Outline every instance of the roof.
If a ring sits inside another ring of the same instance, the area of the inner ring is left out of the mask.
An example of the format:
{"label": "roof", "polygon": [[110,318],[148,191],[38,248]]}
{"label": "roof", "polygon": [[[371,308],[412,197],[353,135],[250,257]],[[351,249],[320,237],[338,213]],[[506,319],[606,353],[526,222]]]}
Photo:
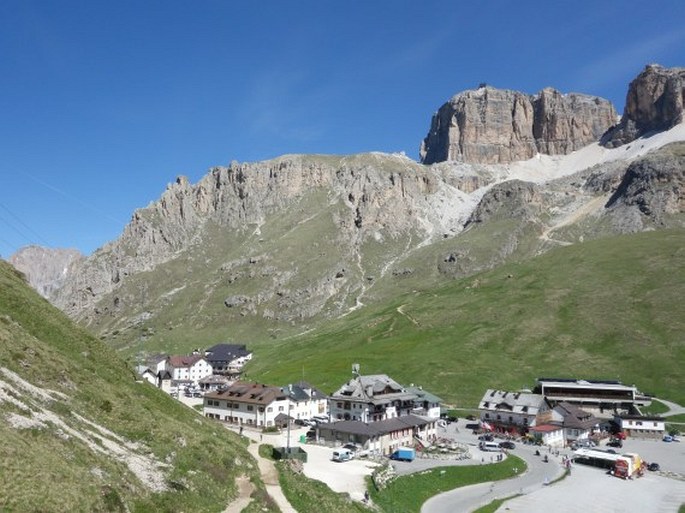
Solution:
{"label": "roof", "polygon": [[544,397],[539,394],[535,394],[527,392],[513,392],[488,389],[479,403],[479,409],[491,411],[502,411],[527,415],[536,415],[545,403]]}
{"label": "roof", "polygon": [[587,430],[599,424],[600,420],[584,410],[574,405],[567,402],[562,402],[554,407],[554,411],[561,415],[564,428]]}
{"label": "roof", "polygon": [[175,368],[184,368],[191,367],[200,360],[204,360],[204,357],[200,355],[172,355],[167,358],[168,363]]}
{"label": "roof", "polygon": [[215,375],[211,374],[199,380],[199,383],[204,384],[229,384],[231,381],[231,379],[225,376],[221,375]]}
{"label": "roof", "polygon": [[624,385],[620,381],[612,380],[594,380],[572,379],[566,379],[560,378],[556,379],[546,378],[538,378],[537,382],[542,386],[549,387],[578,388],[604,389],[628,391],[635,391],[637,387]]}
{"label": "roof", "polygon": [[664,417],[656,415],[651,416],[647,415],[647,416],[642,415],[630,414],[618,414],[613,418],[618,418],[622,420],[632,420],[655,421],[663,421],[667,420]]}
{"label": "roof", "polygon": [[412,393],[416,395],[420,401],[426,401],[432,403],[442,403],[443,401],[441,398],[425,390],[419,386],[414,386],[412,385],[406,388],[406,392]]}
{"label": "roof", "polygon": [[385,374],[358,376],[352,379],[343,385],[335,392],[331,396],[331,398],[362,401],[374,404],[382,404],[396,400],[414,400],[417,398],[416,394],[407,392],[402,386]]}
{"label": "roof", "polygon": [[270,386],[263,384],[238,381],[223,390],[205,394],[205,398],[216,399],[229,400],[234,402],[263,405],[267,405],[276,400],[282,400],[287,398],[287,394],[284,393],[280,387]]}
{"label": "roof", "polygon": [[322,399],[326,399],[327,397],[324,393],[317,389],[312,387],[309,383],[302,381],[299,383],[285,386],[280,388],[285,394],[290,387],[290,398],[295,402]]}
{"label": "roof", "polygon": [[552,424],[543,424],[545,425],[535,426],[530,428],[529,430],[533,432],[544,433],[545,433],[562,430],[563,429],[561,426]]}
{"label": "roof", "polygon": [[369,436],[378,436],[410,428],[423,426],[437,421],[437,419],[427,419],[414,415],[409,415],[368,423],[357,421],[341,421],[320,425],[319,429],[330,430],[336,432]]}
{"label": "roof", "polygon": [[251,352],[247,350],[245,345],[231,344],[222,343],[213,346],[205,350],[205,356],[208,362],[229,362],[241,357],[248,356]]}

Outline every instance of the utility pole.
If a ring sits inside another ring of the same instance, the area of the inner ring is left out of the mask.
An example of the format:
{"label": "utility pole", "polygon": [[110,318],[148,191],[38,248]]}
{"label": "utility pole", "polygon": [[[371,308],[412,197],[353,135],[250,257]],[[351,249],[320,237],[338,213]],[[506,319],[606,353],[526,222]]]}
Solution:
{"label": "utility pole", "polygon": [[287,421],[287,440],[286,455],[286,459],[290,459],[290,429],[291,419],[290,415],[291,409],[292,384],[288,384],[288,398]]}

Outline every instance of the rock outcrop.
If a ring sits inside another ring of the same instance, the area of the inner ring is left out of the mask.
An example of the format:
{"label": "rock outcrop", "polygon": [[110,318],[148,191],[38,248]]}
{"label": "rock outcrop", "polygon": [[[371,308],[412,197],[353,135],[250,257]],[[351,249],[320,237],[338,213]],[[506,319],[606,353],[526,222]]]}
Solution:
{"label": "rock outcrop", "polygon": [[624,175],[622,180],[607,204],[607,208],[637,207],[641,214],[649,218],[657,224],[662,224],[667,216],[675,214],[685,213],[685,144],[672,145],[675,151],[670,151],[668,147],[656,154],[645,157],[631,164]]}
{"label": "rock outcrop", "polygon": [[646,66],[645,70],[630,83],[626,99],[626,104],[624,113],[619,124],[608,131],[602,139],[602,144],[608,147],[613,148],[626,144],[650,132],[668,130],[684,120],[685,90],[685,68],[665,68],[659,65],[654,64]]}
{"label": "rock outcrop", "polygon": [[495,164],[530,159],[538,152],[552,155],[569,153],[598,140],[606,130],[616,122],[617,115],[612,104],[605,99],[581,94],[563,94],[549,87],[532,96],[519,92],[482,86],[477,89],[457,94],[440,108],[432,118],[430,131],[421,144],[420,159],[423,164],[430,164],[446,161],[462,161],[472,163]]}

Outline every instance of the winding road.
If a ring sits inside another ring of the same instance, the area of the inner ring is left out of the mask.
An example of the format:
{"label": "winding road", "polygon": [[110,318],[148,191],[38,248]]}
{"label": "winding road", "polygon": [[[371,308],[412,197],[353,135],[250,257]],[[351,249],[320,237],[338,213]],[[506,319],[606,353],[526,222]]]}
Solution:
{"label": "winding road", "polygon": [[500,481],[483,483],[455,489],[435,496],[424,503],[421,509],[421,513],[439,513],[470,512],[497,499],[507,498],[516,495],[522,495],[530,493],[544,487],[548,483],[563,475],[564,471],[561,462],[563,454],[556,456],[548,453],[548,463],[544,463],[543,458],[545,452],[539,456],[535,456],[535,451],[538,447],[517,444],[517,448],[512,453],[526,461],[528,469],[518,477]]}

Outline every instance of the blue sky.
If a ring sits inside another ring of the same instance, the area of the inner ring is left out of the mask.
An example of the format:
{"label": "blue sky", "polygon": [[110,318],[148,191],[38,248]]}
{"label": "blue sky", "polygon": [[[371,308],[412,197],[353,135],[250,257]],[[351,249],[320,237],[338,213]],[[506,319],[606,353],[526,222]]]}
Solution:
{"label": "blue sky", "polygon": [[650,62],[685,67],[685,1],[580,1],[500,2],[346,0],[342,1],[99,1],[5,0],[0,3],[0,252],[4,258],[27,244],[77,248],[87,254],[119,235],[134,211],[159,198],[167,184],[182,174],[195,183],[214,165],[263,160],[290,153],[404,152],[415,160],[433,114],[450,96],[484,82],[497,87],[534,93],[547,86],[606,97],[621,111],[629,82]]}

